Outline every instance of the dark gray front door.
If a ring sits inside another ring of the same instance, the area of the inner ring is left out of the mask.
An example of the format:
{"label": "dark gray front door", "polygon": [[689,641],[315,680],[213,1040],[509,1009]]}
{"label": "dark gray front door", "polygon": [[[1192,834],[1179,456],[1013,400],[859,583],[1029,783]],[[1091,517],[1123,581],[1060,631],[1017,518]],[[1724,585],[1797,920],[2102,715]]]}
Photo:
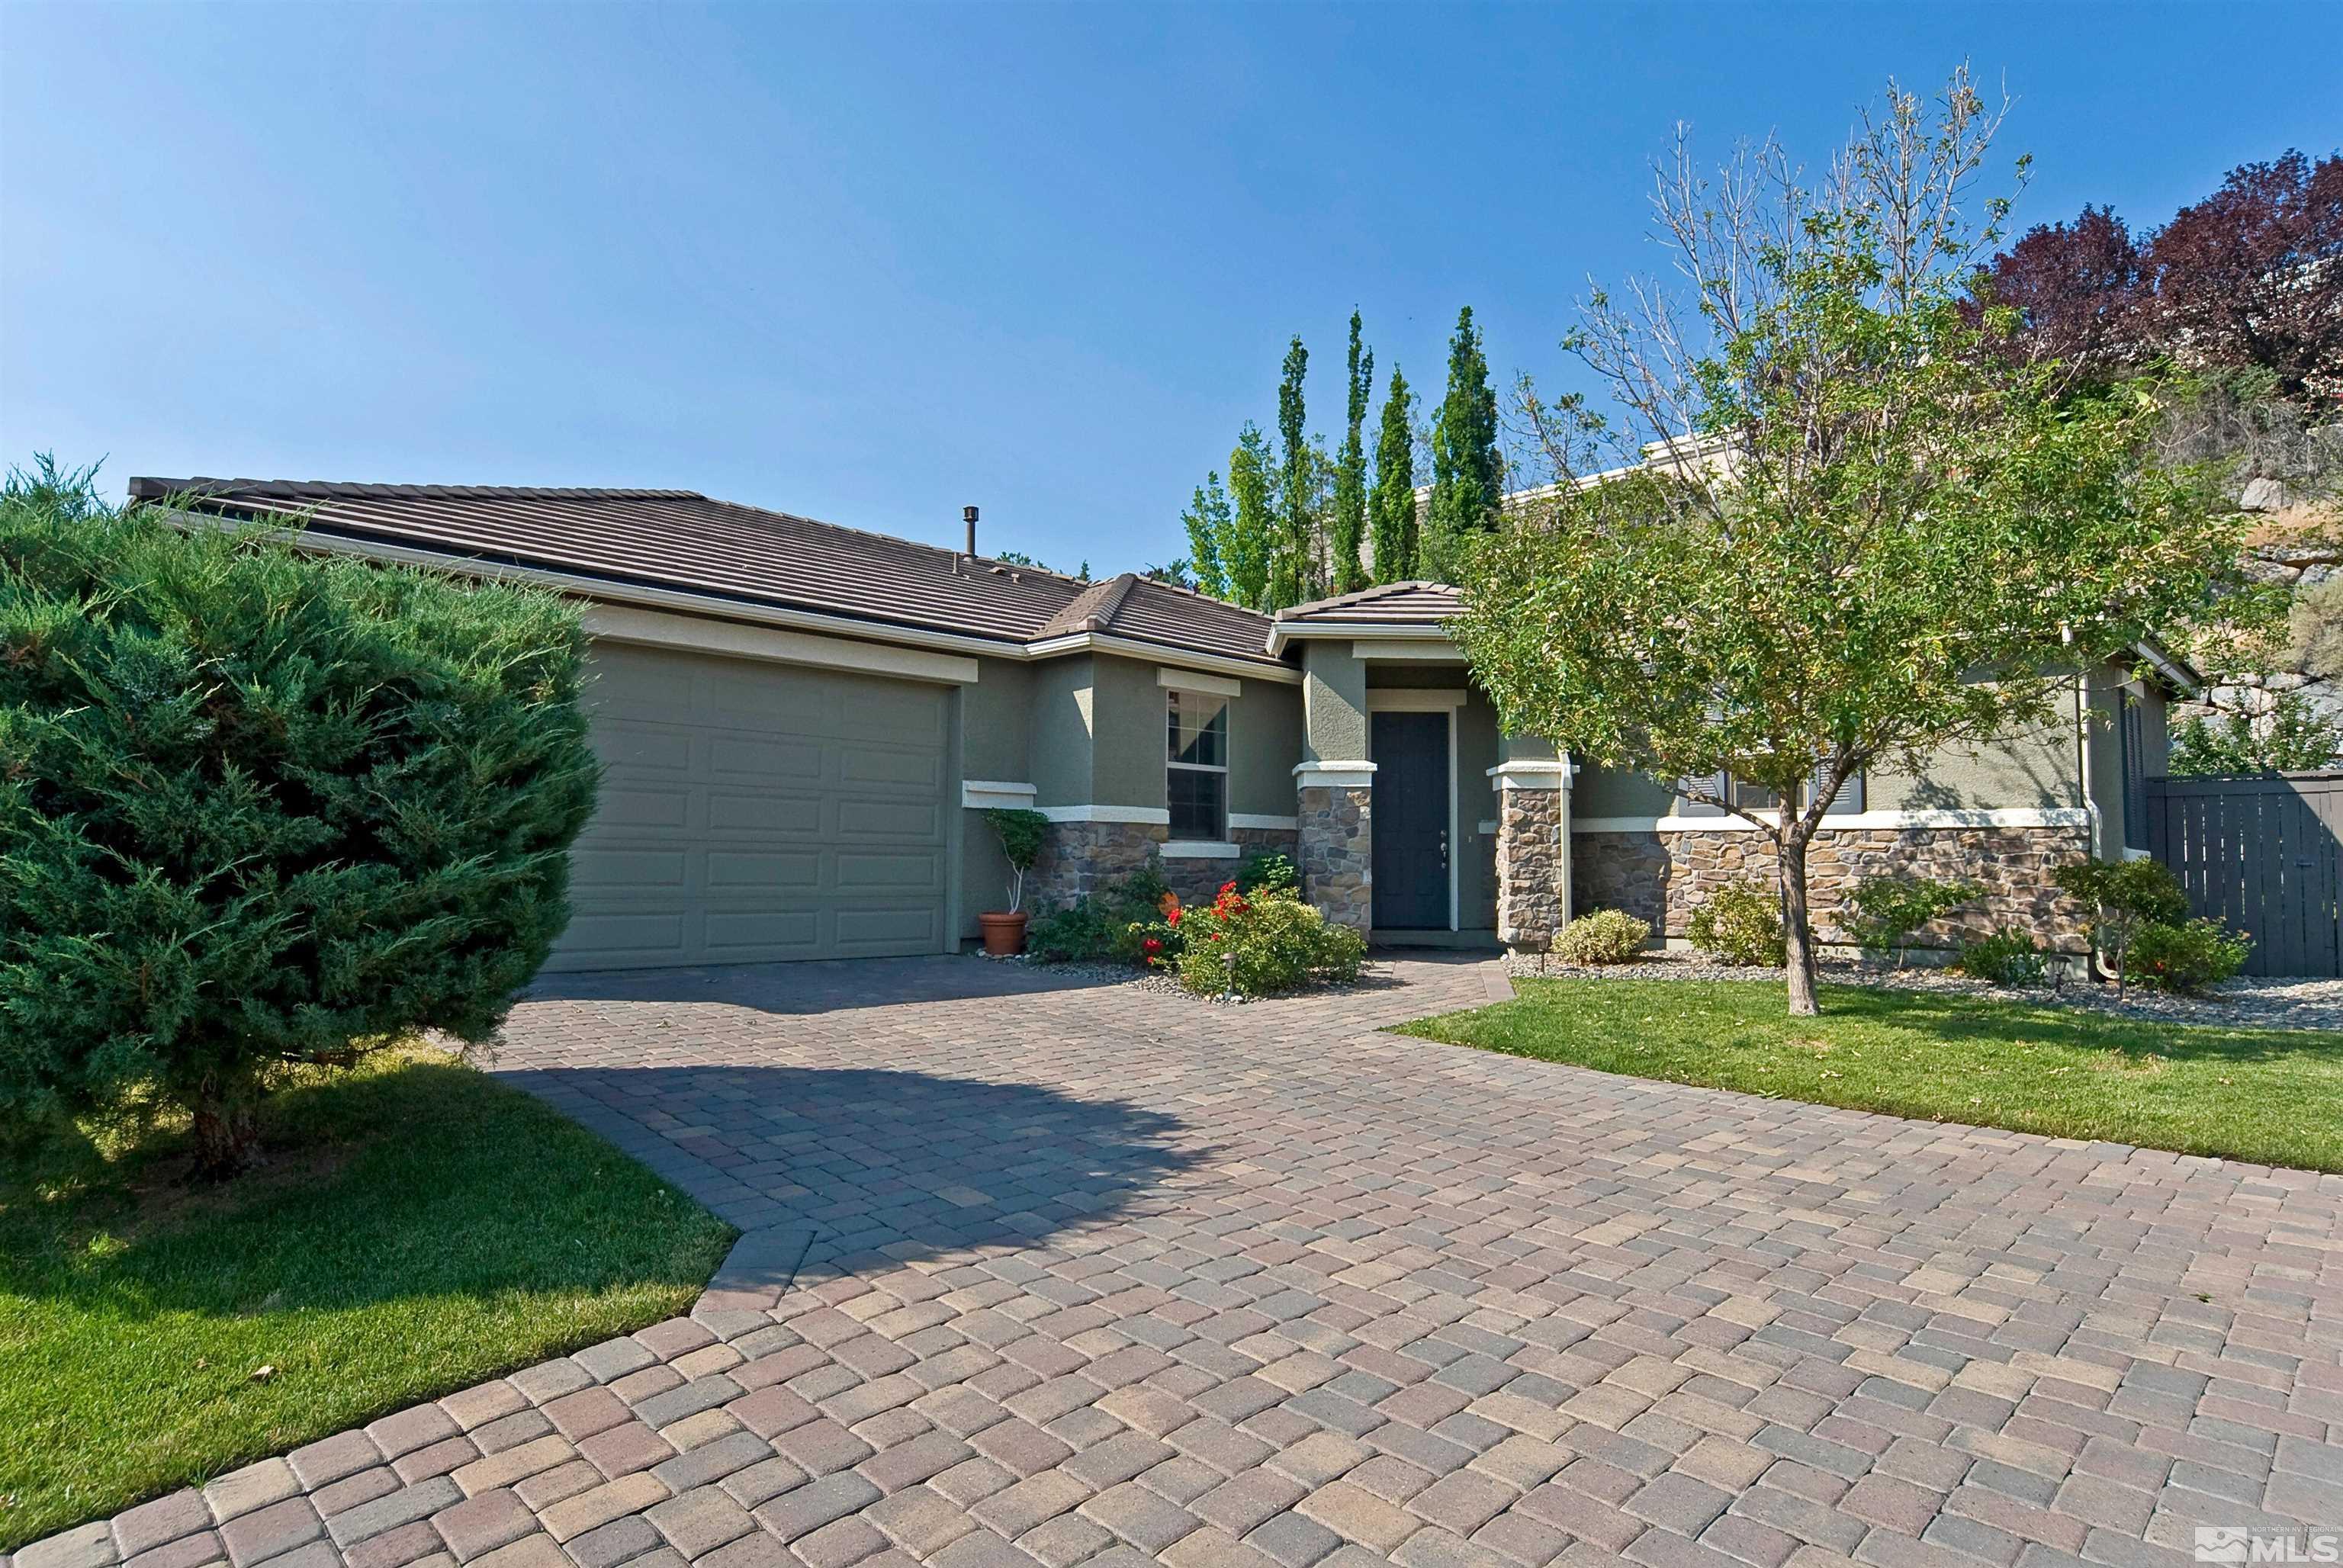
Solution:
{"label": "dark gray front door", "polygon": [[1446,713],[1383,712],[1372,715],[1371,753],[1376,767],[1372,788],[1373,925],[1379,930],[1446,930],[1450,923],[1448,727],[1452,717]]}

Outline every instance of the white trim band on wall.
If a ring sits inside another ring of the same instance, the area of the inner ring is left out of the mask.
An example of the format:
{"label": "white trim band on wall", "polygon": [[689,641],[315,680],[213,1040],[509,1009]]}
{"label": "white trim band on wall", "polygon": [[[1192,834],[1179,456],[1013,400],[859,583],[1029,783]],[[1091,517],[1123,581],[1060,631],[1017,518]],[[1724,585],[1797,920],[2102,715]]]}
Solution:
{"label": "white trim band on wall", "polygon": [[[1826,815],[1819,821],[1822,829],[1870,829],[2089,827],[2091,814],[2083,808],[2028,808],[1985,809],[1888,810]],[[1624,816],[1583,818],[1572,823],[1574,832],[1746,832],[1758,830],[1757,824],[1739,817]]]}
{"label": "white trim band on wall", "polygon": [[1242,684],[1239,680],[1168,667],[1159,667],[1157,672],[1159,687],[1166,689],[1185,690],[1234,699],[1242,694]]}
{"label": "white trim band on wall", "polygon": [[1298,789],[1319,788],[1363,789],[1371,787],[1376,765],[1368,759],[1303,762],[1292,769]]}
{"label": "white trim band on wall", "polygon": [[1299,816],[1285,815],[1242,813],[1231,812],[1227,819],[1231,830],[1241,829],[1272,831],[1297,831],[1299,827]]}
{"label": "white trim band on wall", "polygon": [[1031,809],[1038,793],[1036,786],[1030,783],[971,779],[962,781],[962,807],[971,809]]}
{"label": "white trim band on wall", "polygon": [[1234,859],[1241,857],[1241,847],[1232,842],[1170,840],[1159,846],[1161,855],[1166,859]]}
{"label": "white trim band on wall", "polygon": [[1460,689],[1369,689],[1366,694],[1368,711],[1373,712],[1452,712],[1464,705],[1468,692]]}
{"label": "white trim band on wall", "polygon": [[1575,766],[1567,760],[1517,759],[1502,763],[1484,771],[1493,789],[1542,790],[1572,789]]}
{"label": "white trim band on wall", "polygon": [[1160,806],[1035,806],[1034,809],[1053,822],[1136,822],[1151,828],[1169,828],[1172,824],[1172,814]]}

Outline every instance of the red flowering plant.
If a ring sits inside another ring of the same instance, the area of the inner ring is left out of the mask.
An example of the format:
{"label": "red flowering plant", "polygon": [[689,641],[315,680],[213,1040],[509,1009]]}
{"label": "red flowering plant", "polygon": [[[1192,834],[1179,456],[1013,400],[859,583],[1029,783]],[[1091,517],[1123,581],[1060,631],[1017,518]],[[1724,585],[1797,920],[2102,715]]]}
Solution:
{"label": "red flowering plant", "polygon": [[1201,994],[1216,994],[1231,990],[1246,996],[1272,995],[1297,990],[1312,983],[1354,980],[1363,960],[1364,941],[1356,930],[1326,921],[1321,912],[1283,890],[1262,888],[1249,897],[1232,881],[1222,885],[1212,905],[1188,909],[1181,929],[1186,944],[1176,963],[1183,987]]}
{"label": "red flowering plant", "polygon": [[1180,927],[1185,911],[1177,893],[1166,890],[1156,902],[1158,920],[1130,921],[1118,946],[1124,956],[1149,969],[1164,969],[1176,963],[1185,942]]}

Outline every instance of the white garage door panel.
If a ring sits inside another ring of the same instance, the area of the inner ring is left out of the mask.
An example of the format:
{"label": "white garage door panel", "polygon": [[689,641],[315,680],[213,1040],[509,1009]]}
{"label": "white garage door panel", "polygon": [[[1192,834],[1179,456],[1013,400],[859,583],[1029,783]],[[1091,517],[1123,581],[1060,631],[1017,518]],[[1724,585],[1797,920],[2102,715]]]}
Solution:
{"label": "white garage door panel", "polygon": [[626,646],[598,645],[588,699],[595,716],[595,746],[607,769],[597,814],[573,853],[572,921],[548,968],[568,970],[925,953],[942,948],[946,881],[948,691],[917,683]]}

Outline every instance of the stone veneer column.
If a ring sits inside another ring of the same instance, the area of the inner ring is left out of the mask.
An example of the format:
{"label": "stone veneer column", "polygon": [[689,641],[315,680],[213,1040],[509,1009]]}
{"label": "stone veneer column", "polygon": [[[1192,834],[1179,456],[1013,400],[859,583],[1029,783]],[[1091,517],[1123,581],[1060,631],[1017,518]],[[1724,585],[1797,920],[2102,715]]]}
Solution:
{"label": "stone veneer column", "polygon": [[1497,935],[1507,947],[1544,953],[1570,917],[1570,764],[1564,760],[1512,760],[1488,771],[1498,794],[1498,830],[1495,852]]}
{"label": "stone veneer column", "polygon": [[1296,768],[1299,825],[1298,860],[1304,900],[1320,910],[1328,920],[1366,933],[1372,926],[1372,784],[1374,764],[1363,761],[1306,762]]}

